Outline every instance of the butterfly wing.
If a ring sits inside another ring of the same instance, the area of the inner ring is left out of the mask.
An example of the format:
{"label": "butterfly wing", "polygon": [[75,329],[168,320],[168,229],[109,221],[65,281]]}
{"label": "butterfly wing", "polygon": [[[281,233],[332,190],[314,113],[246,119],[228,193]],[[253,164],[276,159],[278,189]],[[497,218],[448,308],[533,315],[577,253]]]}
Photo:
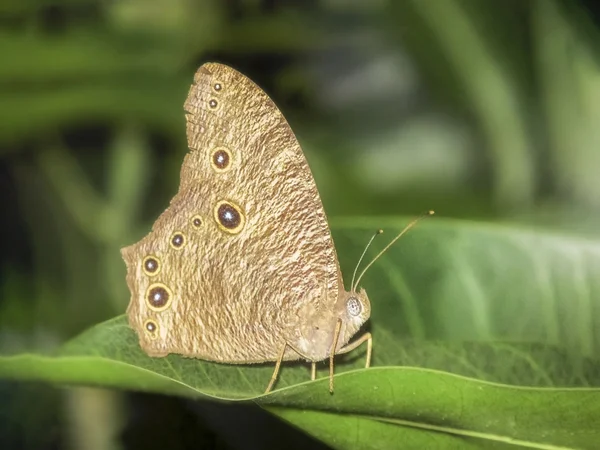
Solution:
{"label": "butterfly wing", "polygon": [[[312,317],[332,308],[342,283],[337,257],[320,197],[309,167],[294,133],[279,110],[266,94],[248,78],[223,64],[206,63],[197,71],[185,104],[189,151],[182,166],[180,186],[168,209],[158,218],[151,232],[139,242],[122,250],[128,269],[128,284],[132,294],[128,312],[130,324],[139,333],[141,347],[153,357],[175,353],[221,362],[244,363],[275,360],[285,341],[299,348],[309,348],[302,331]],[[297,354],[291,352],[284,359],[297,359]]]}

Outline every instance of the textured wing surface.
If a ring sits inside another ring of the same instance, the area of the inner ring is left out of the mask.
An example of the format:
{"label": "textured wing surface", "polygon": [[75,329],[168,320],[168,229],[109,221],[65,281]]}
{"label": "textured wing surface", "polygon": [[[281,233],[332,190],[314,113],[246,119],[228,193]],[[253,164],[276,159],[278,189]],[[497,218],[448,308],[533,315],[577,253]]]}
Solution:
{"label": "textured wing surface", "polygon": [[[132,294],[128,311],[130,323],[140,336],[140,343],[147,353],[156,356],[174,353],[222,362],[241,363],[275,360],[285,341],[295,344],[301,339],[300,330],[312,315],[334,306],[341,280],[337,258],[324,211],[313,177],[295,135],[279,110],[264,92],[245,76],[226,66],[207,62],[197,72],[185,103],[189,151],[182,166],[180,187],[169,207],[156,221],[151,232],[139,242],[122,250],[128,269],[128,284]],[[291,351],[285,359],[296,359]]]}

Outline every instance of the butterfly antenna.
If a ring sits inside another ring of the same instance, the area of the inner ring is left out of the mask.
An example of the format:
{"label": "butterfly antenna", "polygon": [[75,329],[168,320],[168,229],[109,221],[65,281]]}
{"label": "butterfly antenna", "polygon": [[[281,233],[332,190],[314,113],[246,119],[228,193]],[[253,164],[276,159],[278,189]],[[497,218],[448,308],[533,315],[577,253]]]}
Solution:
{"label": "butterfly antenna", "polygon": [[379,252],[363,270],[359,276],[355,284],[352,285],[352,291],[354,292],[360,281],[369,268],[373,265],[373,263],[379,259],[383,253],[384,253],[402,236],[409,230],[413,227],[421,220],[434,214],[434,211],[431,210],[423,214],[412,221],[383,249]]}
{"label": "butterfly antenna", "polygon": [[371,245],[376,236],[377,236],[383,233],[383,230],[379,229],[373,235],[370,239],[368,243],[362,253],[354,270],[352,278],[351,287],[353,287],[358,268],[360,265],[367,251]]}

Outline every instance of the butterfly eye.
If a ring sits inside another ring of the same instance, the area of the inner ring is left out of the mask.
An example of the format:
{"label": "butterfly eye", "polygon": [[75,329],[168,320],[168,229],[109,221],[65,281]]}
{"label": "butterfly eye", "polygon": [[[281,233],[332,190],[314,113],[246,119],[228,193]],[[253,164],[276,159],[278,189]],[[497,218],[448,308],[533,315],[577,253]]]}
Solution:
{"label": "butterfly eye", "polygon": [[347,305],[346,303],[347,310],[350,315],[355,317],[361,314],[362,310],[362,306],[360,302],[357,298],[353,297],[352,297],[347,300]]}
{"label": "butterfly eye", "polygon": [[143,261],[142,266],[144,273],[148,276],[153,276],[157,275],[160,271],[160,262],[156,257],[152,256],[146,256]]}
{"label": "butterfly eye", "polygon": [[151,284],[148,289],[146,295],[146,300],[149,308],[155,311],[163,311],[169,307],[172,299],[172,294],[169,288],[165,285],[161,283]]}

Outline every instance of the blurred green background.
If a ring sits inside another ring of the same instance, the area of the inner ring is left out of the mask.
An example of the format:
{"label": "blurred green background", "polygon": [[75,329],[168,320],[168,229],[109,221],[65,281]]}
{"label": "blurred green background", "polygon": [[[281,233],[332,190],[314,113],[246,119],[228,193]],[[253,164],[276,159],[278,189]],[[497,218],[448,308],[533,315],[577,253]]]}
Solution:
{"label": "blurred green background", "polygon": [[[91,0],[4,0],[0,5],[0,186],[2,198],[2,250],[0,254],[0,350],[4,352],[51,349],[95,323],[123,313],[129,300],[119,248],[141,239],[177,190],[180,164],[187,150],[183,103],[197,67],[208,60],[229,64],[254,80],[275,100],[295,131],[309,161],[329,217],[415,215],[431,208],[444,217],[511,222],[597,237],[600,220],[600,76],[598,54],[598,14],[593,2],[548,0],[375,0],[296,0],[120,0],[115,2]],[[179,401],[145,395],[125,395],[82,388],[59,390],[30,385],[0,384],[0,448],[82,448],[165,448],[230,448],[232,444]],[[138,429],[150,426],[142,412],[158,408],[170,417],[161,435],[141,438]]]}

